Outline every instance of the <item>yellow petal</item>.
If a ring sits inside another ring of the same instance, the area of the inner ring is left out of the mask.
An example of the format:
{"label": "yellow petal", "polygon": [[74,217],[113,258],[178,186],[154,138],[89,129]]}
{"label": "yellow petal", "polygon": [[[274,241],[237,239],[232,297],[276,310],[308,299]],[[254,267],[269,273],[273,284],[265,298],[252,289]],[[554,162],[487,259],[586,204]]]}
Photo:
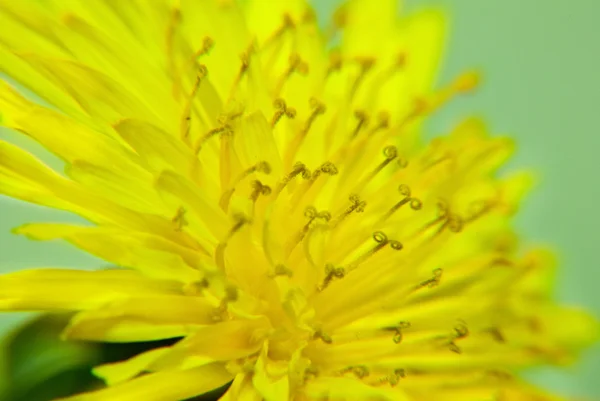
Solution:
{"label": "yellow petal", "polygon": [[180,285],[174,282],[154,280],[144,277],[135,271],[114,269],[97,271],[85,271],[58,269],[31,269],[0,276],[0,310],[83,310],[98,307],[112,300],[125,297],[145,295],[168,294],[177,294],[181,292]]}
{"label": "yellow petal", "polygon": [[61,238],[88,252],[108,261],[121,266],[135,269],[150,277],[159,279],[178,280],[185,282],[192,282],[201,280],[203,276],[202,272],[185,263],[180,252],[188,254],[185,249],[167,241],[163,238],[142,233],[130,233],[120,229],[104,227],[88,227],[60,224],[28,224],[14,229],[15,233],[25,235],[32,239],[47,240]]}
{"label": "yellow petal", "polygon": [[152,370],[161,370],[178,364],[182,360],[182,356],[196,356],[217,361],[224,361],[242,358],[259,350],[263,343],[264,338],[270,329],[270,324],[265,317],[254,319],[225,321],[201,328],[195,333],[184,339],[172,347],[172,351],[151,365]]}
{"label": "yellow petal", "polygon": [[262,401],[263,397],[261,395],[254,387],[252,381],[251,375],[241,373],[236,376],[230,387],[227,391],[218,401]]}
{"label": "yellow petal", "polygon": [[103,128],[95,132],[90,126],[72,119],[56,111],[39,106],[28,100],[4,82],[0,82],[0,105],[2,109],[3,123],[8,126],[19,130],[28,135],[52,152],[67,162],[72,163],[79,159],[83,159],[91,163],[135,176],[140,174],[144,171],[135,162],[140,160],[134,153],[127,149],[117,135],[109,129]]}
{"label": "yellow petal", "polygon": [[193,333],[201,329],[203,325],[212,324],[215,308],[203,298],[192,296],[141,296],[133,298],[115,300],[101,306],[94,310],[87,310],[76,315],[72,319],[63,333],[63,337],[68,338],[113,342],[150,341],[168,338],[182,337]]}
{"label": "yellow petal", "polygon": [[109,123],[117,121],[124,115],[151,120],[156,120],[157,116],[150,112],[143,102],[136,95],[129,92],[111,77],[106,74],[79,62],[45,57],[35,54],[29,54],[20,56],[32,66],[41,72],[72,96],[83,109],[92,117],[97,118],[101,121]]}
{"label": "yellow petal", "polygon": [[63,178],[30,154],[11,144],[4,141],[0,141],[0,193],[6,195],[19,199],[46,206],[62,209],[71,209],[70,203],[56,196],[52,188],[57,191],[65,188],[68,184]]}
{"label": "yellow petal", "polygon": [[98,366],[93,368],[93,374],[98,377],[104,380],[109,387],[126,381],[132,379],[147,369],[150,363],[157,359],[169,351],[169,347],[162,347],[147,351],[121,362],[111,363]]}
{"label": "yellow petal", "polygon": [[252,380],[253,385],[266,401],[285,401],[290,399],[290,386],[289,377],[287,373],[287,361],[283,362],[279,361],[271,361],[268,357],[268,345],[266,342],[262,349],[254,368],[254,374]]}
{"label": "yellow petal", "polygon": [[231,385],[227,391],[218,401],[262,401],[263,399],[259,392],[256,390],[252,384],[252,377],[248,374],[241,373],[236,376]]}
{"label": "yellow petal", "polygon": [[199,395],[219,387],[225,384],[232,379],[232,375],[226,370],[222,364],[213,364],[185,370],[161,372],[148,374],[124,383],[93,392],[85,393],[62,399],[59,401],[104,401],[108,400],[115,401],[179,401]]}
{"label": "yellow petal", "polygon": [[145,121],[132,119],[124,119],[115,124],[114,128],[118,133],[144,160],[153,170],[158,172],[166,169],[170,169],[185,174],[191,174],[192,165],[195,165],[195,158],[190,148],[185,145],[181,140],[153,125]]}

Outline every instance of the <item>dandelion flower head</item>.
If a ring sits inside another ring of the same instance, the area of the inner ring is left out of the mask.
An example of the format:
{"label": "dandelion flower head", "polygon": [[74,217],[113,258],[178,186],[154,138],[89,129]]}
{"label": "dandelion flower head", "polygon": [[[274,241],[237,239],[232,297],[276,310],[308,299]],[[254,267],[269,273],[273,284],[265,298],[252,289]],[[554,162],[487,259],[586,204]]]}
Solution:
{"label": "dandelion flower head", "polygon": [[89,271],[41,267],[0,276],[0,309],[8,311],[74,311],[74,316],[64,332],[65,339],[122,342],[180,339],[172,345],[150,350],[128,360],[94,368],[94,373],[105,380],[107,388],[69,398],[73,401],[122,400],[176,401],[192,397],[233,382],[221,400],[553,400],[519,378],[519,370],[536,364],[566,364],[590,338],[594,324],[585,314],[554,304],[549,294],[553,268],[552,256],[543,250],[520,251],[510,221],[531,181],[527,173],[498,176],[497,171],[514,149],[510,139],[490,136],[481,120],[466,119],[447,135],[426,143],[420,133],[421,121],[456,96],[475,89],[478,75],[468,72],[435,90],[432,84],[439,62],[445,27],[444,15],[432,9],[398,17],[395,0],[352,0],[340,7],[328,29],[320,29],[314,11],[304,1],[152,0],[0,0],[0,71],[43,99],[35,103],[5,81],[0,87],[1,124],[34,139],[65,162],[65,173],[52,170],[34,156],[7,141],[0,141],[0,194],[78,214],[92,224],[34,223],[15,228],[15,232],[40,241],[62,239],[109,262],[113,268]]}

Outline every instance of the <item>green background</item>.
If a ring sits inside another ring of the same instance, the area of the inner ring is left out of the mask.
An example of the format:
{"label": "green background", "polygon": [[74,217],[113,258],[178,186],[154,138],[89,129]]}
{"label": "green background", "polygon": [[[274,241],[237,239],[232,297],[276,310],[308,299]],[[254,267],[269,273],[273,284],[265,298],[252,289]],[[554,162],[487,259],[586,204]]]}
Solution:
{"label": "green background", "polygon": [[[406,0],[404,8],[415,9],[424,5],[440,5],[449,11],[452,21],[444,65],[441,71],[440,82],[447,82],[463,71],[476,67],[484,72],[484,85],[476,94],[454,101],[437,114],[427,126],[431,135],[446,132],[463,117],[473,114],[484,116],[492,131],[513,136],[518,140],[518,152],[508,168],[534,168],[540,172],[542,179],[537,189],[522,208],[516,224],[526,241],[549,244],[558,250],[562,266],[556,295],[564,302],[586,306],[600,317],[600,279],[598,231],[600,224],[600,133],[597,128],[600,103],[600,0]],[[29,221],[76,221],[74,217],[0,197],[0,271],[4,272],[32,266],[57,266],[92,268],[102,262],[63,243],[36,243],[9,234],[11,228]],[[535,373],[531,379],[561,393],[575,396],[600,397],[600,346],[595,346],[579,364],[564,371],[545,369]],[[0,334],[26,318],[26,314],[2,314],[0,318]],[[339,1],[316,0],[316,8],[323,19],[328,15]],[[37,146],[2,130],[0,137],[23,145],[39,154],[43,153]]]}

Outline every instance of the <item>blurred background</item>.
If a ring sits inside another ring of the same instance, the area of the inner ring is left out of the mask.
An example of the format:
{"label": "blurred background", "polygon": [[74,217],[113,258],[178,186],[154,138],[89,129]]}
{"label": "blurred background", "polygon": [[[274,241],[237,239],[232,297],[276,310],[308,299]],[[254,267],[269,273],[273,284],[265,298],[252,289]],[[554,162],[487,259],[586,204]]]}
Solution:
{"label": "blurred background", "polygon": [[[465,70],[477,68],[484,73],[484,84],[476,94],[453,101],[436,114],[426,127],[429,134],[434,135],[446,132],[465,116],[480,115],[488,121],[491,131],[512,136],[518,140],[518,151],[508,168],[533,168],[540,172],[540,184],[524,205],[516,221],[517,228],[526,242],[548,244],[558,252],[562,267],[558,275],[557,297],[566,303],[584,306],[600,317],[600,268],[597,230],[600,226],[600,186],[597,182],[600,171],[600,135],[597,118],[600,101],[600,38],[600,0],[405,0],[403,7],[408,11],[433,5],[445,8],[452,17],[445,60],[440,73],[439,82],[448,82]],[[75,217],[63,213],[25,204],[0,196],[0,273],[35,266],[58,266],[89,269],[100,266],[103,262],[60,242],[36,243],[10,234],[11,228],[30,221],[78,221]],[[600,400],[600,346],[596,346],[576,365],[565,370],[539,369],[531,373],[531,380],[564,395]],[[83,348],[63,349],[63,355],[48,353],[48,345],[32,351],[26,346],[37,331],[35,327],[14,338],[5,351],[3,380],[17,369],[36,371],[41,366],[60,366],[52,361],[76,360],[97,361],[107,357],[106,350]],[[44,156],[45,160],[60,167],[59,162],[25,139],[1,130],[0,136]],[[27,314],[1,314],[0,319],[0,335],[4,335],[29,318]],[[314,0],[321,21],[326,21],[340,0]],[[26,355],[45,355],[39,366],[15,366],[15,360],[22,360]],[[111,350],[122,356],[131,350]],[[45,325],[60,325],[55,321],[44,321]],[[34,401],[29,395],[21,399]]]}

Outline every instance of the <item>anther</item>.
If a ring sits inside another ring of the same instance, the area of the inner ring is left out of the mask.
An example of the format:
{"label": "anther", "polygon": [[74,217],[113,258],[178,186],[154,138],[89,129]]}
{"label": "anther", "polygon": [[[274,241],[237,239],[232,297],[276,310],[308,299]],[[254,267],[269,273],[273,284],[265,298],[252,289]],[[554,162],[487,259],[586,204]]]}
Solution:
{"label": "anther", "polygon": [[274,107],[276,110],[271,121],[271,127],[274,127],[277,123],[284,115],[291,119],[295,118],[296,114],[296,110],[293,108],[289,108],[284,100],[278,97],[274,102]]}
{"label": "anther", "polygon": [[174,224],[176,232],[177,231],[182,231],[183,227],[187,226],[189,224],[185,217],[186,211],[183,207],[179,207],[177,211],[175,216],[171,219]]}

